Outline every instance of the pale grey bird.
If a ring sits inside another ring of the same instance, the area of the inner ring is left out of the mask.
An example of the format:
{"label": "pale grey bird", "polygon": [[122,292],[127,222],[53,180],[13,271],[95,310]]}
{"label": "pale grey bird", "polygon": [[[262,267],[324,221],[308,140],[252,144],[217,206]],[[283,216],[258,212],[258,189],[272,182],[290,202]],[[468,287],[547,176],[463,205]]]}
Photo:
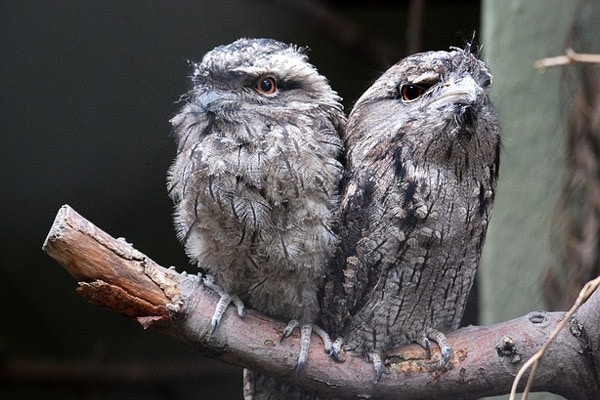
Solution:
{"label": "pale grey bird", "polygon": [[381,378],[384,359],[388,350],[403,343],[418,342],[428,350],[432,340],[441,348],[443,366],[448,361],[451,351],[444,334],[458,328],[479,262],[495,193],[499,165],[500,133],[497,115],[490,102],[489,92],[492,76],[487,65],[471,53],[471,46],[464,50],[453,48],[449,51],[424,52],[406,57],[389,69],[360,97],[349,116],[344,136],[348,174],[341,197],[340,251],[325,285],[323,318],[332,331],[341,333],[346,351],[365,355],[375,365],[376,382]]}
{"label": "pale grey bird", "polygon": [[342,150],[340,131],[345,119],[339,97],[330,87],[327,81],[308,61],[303,49],[268,39],[240,39],[228,45],[220,46],[207,53],[199,63],[193,64],[192,88],[185,97],[187,103],[171,121],[178,146],[176,158],[168,173],[168,191],[175,203],[174,219],[178,235],[192,261],[209,275],[204,282],[221,296],[212,320],[212,332],[216,329],[228,304],[235,303],[240,316],[244,316],[244,304],[272,317],[290,321],[282,336],[288,336],[297,325],[301,328],[301,346],[298,362],[298,371],[307,359],[311,330],[321,335],[327,347],[330,343],[325,332],[314,325],[320,311],[317,294],[321,287],[326,268],[337,243],[336,235],[331,231],[332,215],[338,204],[338,186],[343,169],[338,159]]}

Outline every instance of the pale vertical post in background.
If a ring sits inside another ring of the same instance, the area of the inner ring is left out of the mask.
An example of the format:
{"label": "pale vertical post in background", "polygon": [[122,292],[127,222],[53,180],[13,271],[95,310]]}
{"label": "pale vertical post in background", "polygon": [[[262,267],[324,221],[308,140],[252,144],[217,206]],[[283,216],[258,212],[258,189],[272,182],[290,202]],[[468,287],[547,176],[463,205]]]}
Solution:
{"label": "pale vertical post in background", "polygon": [[[553,218],[565,178],[565,143],[569,116],[564,114],[565,97],[572,94],[561,90],[561,72],[559,68],[548,69],[543,72],[534,69],[533,62],[541,58],[564,54],[567,36],[577,7],[578,1],[546,0],[512,0],[504,1],[484,0],[482,4],[482,30],[483,58],[490,63],[494,75],[493,100],[499,112],[503,131],[503,147],[497,196],[480,271],[480,324],[489,324],[510,319],[536,309],[546,309],[543,299],[542,282],[546,268],[561,262],[556,256],[563,250],[552,247],[550,238]],[[562,397],[544,393],[535,395],[534,399],[553,399]]]}

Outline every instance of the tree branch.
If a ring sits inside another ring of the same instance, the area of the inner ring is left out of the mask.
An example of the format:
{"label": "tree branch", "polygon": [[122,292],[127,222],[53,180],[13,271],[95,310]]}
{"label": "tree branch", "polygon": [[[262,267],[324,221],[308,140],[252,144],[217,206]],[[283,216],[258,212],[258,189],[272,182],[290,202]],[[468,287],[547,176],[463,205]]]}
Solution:
{"label": "tree branch", "polygon": [[576,53],[573,49],[569,48],[565,51],[565,55],[558,56],[545,58],[535,61],[534,66],[536,68],[542,70],[546,68],[552,67],[569,65],[579,63],[585,63],[600,64],[600,54],[594,54]]}
{"label": "tree branch", "polygon": [[[488,327],[467,327],[448,334],[448,340],[453,349],[449,363],[442,371],[438,368],[440,357],[436,347],[430,359],[422,348],[416,345],[408,345],[395,350],[388,359],[388,372],[378,384],[373,384],[372,364],[346,354],[346,363],[334,362],[315,345],[311,347],[308,363],[297,378],[295,370],[298,350],[298,338],[278,341],[285,324],[249,310],[244,321],[230,307],[214,335],[209,334],[210,319],[218,298],[199,283],[199,277],[162,267],[121,239],[111,237],[65,205],[59,211],[42,249],[57,261],[79,282],[77,291],[90,302],[107,307],[136,320],[145,328],[152,328],[181,339],[205,355],[227,363],[254,369],[327,396],[339,398],[394,398],[401,392],[403,399],[436,398],[440,399],[469,398],[508,393],[515,375],[521,366],[544,342],[563,316],[563,312],[533,312],[516,319]],[[569,329],[560,333],[540,363],[532,391],[551,391],[573,399],[594,399],[600,397],[600,364],[598,354],[600,350],[600,294],[597,290],[569,323]]]}

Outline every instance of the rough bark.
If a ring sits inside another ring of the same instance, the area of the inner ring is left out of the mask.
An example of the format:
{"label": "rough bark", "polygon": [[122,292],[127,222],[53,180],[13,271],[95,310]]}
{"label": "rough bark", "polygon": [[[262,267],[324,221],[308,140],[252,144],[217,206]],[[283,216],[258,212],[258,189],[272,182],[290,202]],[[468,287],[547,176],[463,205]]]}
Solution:
{"label": "rough bark", "polygon": [[[295,370],[298,350],[298,340],[278,341],[285,324],[249,310],[244,321],[231,308],[226,314],[218,330],[211,336],[209,326],[218,297],[200,284],[198,277],[160,266],[123,239],[115,239],[65,205],[59,211],[42,249],[61,264],[78,282],[77,291],[90,302],[110,308],[138,322],[145,328],[151,328],[176,337],[192,346],[201,353],[220,361],[261,371],[329,397],[344,398],[394,398],[401,392],[403,399],[435,398],[440,399],[467,399],[509,393],[513,379],[519,368],[543,343],[565,313],[536,311],[510,321],[486,327],[470,326],[447,335],[453,351],[449,364],[442,370],[438,370],[440,356],[436,347],[431,358],[417,345],[404,346],[396,350],[386,362],[387,372],[378,384],[373,384],[372,365],[346,353],[344,363],[336,363],[319,350],[322,346],[312,345],[308,362],[297,378]],[[552,344],[538,369],[533,390],[554,392],[571,399],[594,399],[600,397],[600,294],[597,290]]]}

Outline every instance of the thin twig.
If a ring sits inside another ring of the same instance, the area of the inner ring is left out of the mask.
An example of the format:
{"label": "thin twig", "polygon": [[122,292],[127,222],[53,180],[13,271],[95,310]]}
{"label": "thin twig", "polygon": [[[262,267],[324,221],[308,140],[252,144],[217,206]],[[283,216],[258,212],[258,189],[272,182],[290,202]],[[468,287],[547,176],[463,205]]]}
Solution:
{"label": "thin twig", "polygon": [[579,308],[591,295],[600,285],[600,275],[594,279],[586,283],[579,293],[579,294],[573,305],[542,346],[521,368],[514,379],[510,395],[509,400],[514,400],[516,395],[517,387],[522,377],[527,370],[532,367],[531,372],[528,378],[527,383],[522,395],[521,399],[526,400],[534,379],[535,373],[541,359],[545,354],[547,349],[567,323],[568,323]]}
{"label": "thin twig", "polygon": [[600,54],[596,54],[576,53],[572,48],[568,48],[565,55],[558,56],[554,57],[545,58],[535,61],[534,66],[538,69],[544,69],[550,67],[569,65],[576,63],[600,63]]}

